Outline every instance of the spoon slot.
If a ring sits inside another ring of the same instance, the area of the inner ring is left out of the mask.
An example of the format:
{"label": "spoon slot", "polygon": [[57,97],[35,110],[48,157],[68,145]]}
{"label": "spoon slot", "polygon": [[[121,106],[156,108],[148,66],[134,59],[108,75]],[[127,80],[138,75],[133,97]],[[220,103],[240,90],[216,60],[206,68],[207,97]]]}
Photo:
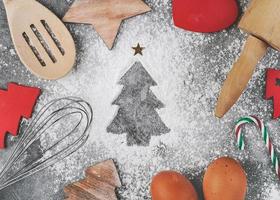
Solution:
{"label": "spoon slot", "polygon": [[54,42],[62,55],[64,56],[65,55],[65,51],[61,44],[59,40],[56,36],[54,32],[52,30],[48,24],[45,20],[40,20],[42,24],[51,37]]}
{"label": "spoon slot", "polygon": [[38,51],[35,46],[33,46],[31,42],[29,37],[28,36],[26,32],[23,32],[22,35],[27,44],[30,48],[37,59],[42,66],[45,67],[46,65],[46,64],[42,58],[41,57]]}
{"label": "spoon slot", "polygon": [[38,39],[40,43],[45,50],[48,55],[52,61],[54,63],[58,62],[57,61],[55,57],[51,51],[50,48],[47,43],[42,36],[34,24],[31,24],[30,27],[31,29],[34,33]]}

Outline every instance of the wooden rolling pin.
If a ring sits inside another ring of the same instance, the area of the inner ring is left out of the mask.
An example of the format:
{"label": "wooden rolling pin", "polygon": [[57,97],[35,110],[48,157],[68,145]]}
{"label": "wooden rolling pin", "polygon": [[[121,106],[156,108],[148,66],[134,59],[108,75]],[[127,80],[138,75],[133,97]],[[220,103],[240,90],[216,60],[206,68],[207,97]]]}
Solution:
{"label": "wooden rolling pin", "polygon": [[216,117],[223,117],[230,109],[235,103],[238,99],[246,87],[249,81],[253,74],[255,68],[260,59],[265,55],[268,47],[270,46],[280,51],[280,1],[278,0],[252,0],[251,4],[239,23],[239,28],[240,28],[250,34],[248,38],[243,51],[239,59],[234,65],[232,69],[229,73],[225,82],[221,90],[220,96],[219,96],[215,112]]}

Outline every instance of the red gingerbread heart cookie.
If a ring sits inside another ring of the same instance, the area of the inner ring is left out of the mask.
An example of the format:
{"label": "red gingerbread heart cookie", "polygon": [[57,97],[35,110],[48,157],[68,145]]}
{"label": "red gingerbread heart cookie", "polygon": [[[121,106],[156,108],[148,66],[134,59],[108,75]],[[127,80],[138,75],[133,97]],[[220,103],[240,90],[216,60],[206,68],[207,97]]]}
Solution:
{"label": "red gingerbread heart cookie", "polygon": [[199,32],[216,32],[224,29],[228,27],[234,23],[238,16],[238,6],[236,0],[173,0],[173,16],[174,22],[176,26],[190,31]]}

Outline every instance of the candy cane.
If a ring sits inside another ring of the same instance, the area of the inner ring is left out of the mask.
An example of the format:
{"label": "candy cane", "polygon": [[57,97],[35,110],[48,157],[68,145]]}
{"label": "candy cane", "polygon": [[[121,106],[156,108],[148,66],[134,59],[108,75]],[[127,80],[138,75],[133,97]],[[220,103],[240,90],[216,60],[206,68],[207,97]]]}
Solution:
{"label": "candy cane", "polygon": [[253,123],[258,127],[262,134],[263,141],[264,141],[269,152],[273,166],[279,178],[280,178],[280,174],[279,161],[275,151],[271,140],[268,131],[267,133],[267,128],[264,124],[263,121],[254,116],[246,116],[248,117],[243,117],[239,119],[236,123],[235,129],[234,129],[236,136],[238,146],[240,150],[244,150],[245,145],[244,140],[244,134],[241,129],[243,125],[249,123]]}

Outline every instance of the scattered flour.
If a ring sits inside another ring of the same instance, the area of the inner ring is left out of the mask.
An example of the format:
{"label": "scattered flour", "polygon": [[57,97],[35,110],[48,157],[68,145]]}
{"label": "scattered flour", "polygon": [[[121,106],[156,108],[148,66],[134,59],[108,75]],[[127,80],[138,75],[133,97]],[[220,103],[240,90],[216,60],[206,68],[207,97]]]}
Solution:
{"label": "scattered flour", "polygon": [[[223,119],[216,119],[213,115],[217,97],[221,86],[232,64],[239,54],[246,35],[239,30],[236,25],[219,33],[209,34],[192,33],[173,26],[171,0],[148,0],[147,3],[153,8],[152,12],[126,20],[121,27],[113,50],[109,51],[94,29],[88,25],[67,25],[73,36],[77,45],[77,65],[73,72],[64,78],[54,82],[38,80],[32,75],[19,63],[6,59],[15,53],[6,49],[0,44],[0,69],[6,73],[1,76],[1,86],[8,81],[18,81],[30,85],[40,86],[43,90],[43,96],[39,102],[38,108],[45,104],[48,100],[70,95],[82,97],[91,103],[93,110],[93,122],[90,132],[90,137],[86,144],[77,152],[58,164],[39,174],[18,184],[15,190],[19,192],[27,199],[63,199],[63,186],[68,183],[83,178],[83,172],[86,167],[106,159],[113,158],[117,164],[123,185],[117,192],[120,200],[150,200],[149,187],[152,176],[160,170],[171,169],[178,170],[190,178],[202,199],[202,193],[201,184],[204,171],[210,162],[219,157],[227,155],[239,160],[246,171],[248,178],[248,200],[279,200],[280,189],[277,178],[272,170],[271,165],[264,146],[258,133],[250,126],[246,127],[246,140],[248,144],[244,152],[238,151],[234,143],[234,137],[231,131],[235,120],[243,115],[256,114],[269,122],[269,128],[275,144],[279,147],[280,139],[278,134],[280,130],[279,122],[271,121],[272,106],[270,102],[263,99],[265,71],[266,67],[279,67],[280,57],[276,51],[270,50],[267,55],[258,67],[246,90],[236,105]],[[106,132],[106,128],[116,114],[118,107],[110,104],[119,94],[122,88],[118,83],[119,79],[127,70],[136,59],[141,61],[145,68],[159,85],[150,88],[165,105],[163,109],[157,110],[164,123],[171,129],[170,133],[157,137],[152,137],[149,147],[127,147],[126,142],[126,134],[116,135]],[[131,47],[139,43],[145,47],[143,56],[134,57]],[[248,1],[242,0],[240,4],[243,10]],[[73,0],[65,0],[69,5]],[[30,191],[34,191],[34,195],[24,191]],[[39,189],[37,179],[41,180]]]}

